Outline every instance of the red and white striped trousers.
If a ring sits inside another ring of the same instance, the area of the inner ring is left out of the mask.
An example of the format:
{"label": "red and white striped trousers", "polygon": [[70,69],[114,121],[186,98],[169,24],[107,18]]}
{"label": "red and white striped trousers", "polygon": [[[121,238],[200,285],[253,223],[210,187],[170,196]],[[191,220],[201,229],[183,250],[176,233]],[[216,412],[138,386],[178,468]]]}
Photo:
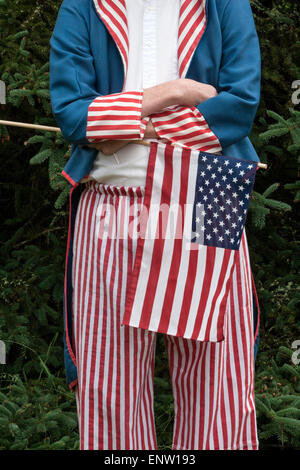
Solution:
{"label": "red and white striped trousers", "polygon": [[[138,229],[138,210],[143,201],[144,187],[118,187],[93,182],[87,184],[80,198],[75,224],[72,273],[73,293],[73,342],[77,359],[78,381],[76,396],[80,437],[80,449],[117,450],[152,450],[157,448],[154,414],[153,377],[157,333],[127,326],[120,326],[124,310],[127,278],[133,268],[137,237],[128,235],[129,226],[134,234]],[[174,399],[175,415],[172,448],[185,450],[246,449],[258,449],[254,395],[254,346],[251,272],[246,235],[244,231],[227,306],[225,329],[225,340],[219,343],[207,343],[164,335]],[[99,237],[99,221],[102,216],[104,230],[114,226],[113,236]]]}

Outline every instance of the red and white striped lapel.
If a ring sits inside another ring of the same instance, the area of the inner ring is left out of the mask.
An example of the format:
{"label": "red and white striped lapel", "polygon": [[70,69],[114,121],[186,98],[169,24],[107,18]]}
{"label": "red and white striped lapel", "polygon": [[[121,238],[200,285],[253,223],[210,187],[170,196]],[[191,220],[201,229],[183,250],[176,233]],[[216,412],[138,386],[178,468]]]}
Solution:
{"label": "red and white striped lapel", "polygon": [[103,21],[108,29],[114,40],[117,46],[123,61],[124,71],[126,77],[128,66],[129,42],[128,25],[127,18],[126,5],[125,0],[93,0],[97,11],[100,17]]}
{"label": "red and white striped lapel", "polygon": [[[178,33],[178,55],[179,75],[181,78],[185,77],[194,52],[205,30],[207,18],[206,17],[206,0],[180,0],[179,26]],[[127,15],[125,0],[93,0],[97,11],[100,17],[106,25],[116,44],[121,55],[124,67],[125,77],[126,77],[128,66],[129,42]]]}
{"label": "red and white striped lapel", "polygon": [[179,77],[184,78],[185,77],[191,61],[194,52],[198,44],[202,37],[205,30],[207,20],[206,9],[206,0],[181,0],[179,19],[178,40],[178,55]]}

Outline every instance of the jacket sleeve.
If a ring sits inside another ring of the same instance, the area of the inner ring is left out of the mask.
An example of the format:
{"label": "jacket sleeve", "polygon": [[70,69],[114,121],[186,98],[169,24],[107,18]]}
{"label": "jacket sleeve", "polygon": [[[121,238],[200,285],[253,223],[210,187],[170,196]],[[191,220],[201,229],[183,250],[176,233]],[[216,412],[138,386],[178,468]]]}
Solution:
{"label": "jacket sleeve", "polygon": [[[157,133],[161,136],[188,146],[196,144],[199,150],[212,152],[229,146],[248,136],[251,130],[260,98],[261,63],[259,42],[249,0],[229,0],[224,10],[221,21],[222,35],[222,59],[217,87],[218,95],[199,104],[194,108],[175,108],[174,113],[170,110],[151,116],[152,121]],[[186,116],[186,120],[180,120],[179,113]],[[177,122],[178,134],[175,126],[168,132],[171,126]]]}
{"label": "jacket sleeve", "polygon": [[166,108],[160,112],[151,115],[151,120],[154,128],[158,136],[178,145],[187,147],[192,149],[199,150],[206,152],[216,153],[222,150],[219,140],[211,130],[203,116],[199,112],[196,107],[186,107],[177,105]]}
{"label": "jacket sleeve", "polygon": [[[89,44],[89,33],[86,21],[80,10],[80,2],[71,0],[64,0],[60,8],[52,35],[50,39],[50,95],[53,114],[64,136],[72,144],[87,144],[94,141],[112,139],[142,139],[146,128],[147,118],[141,119],[143,90],[139,89],[106,95],[101,95],[96,89],[96,75],[94,65],[94,58],[91,54]],[[77,76],[80,69],[80,82]]]}

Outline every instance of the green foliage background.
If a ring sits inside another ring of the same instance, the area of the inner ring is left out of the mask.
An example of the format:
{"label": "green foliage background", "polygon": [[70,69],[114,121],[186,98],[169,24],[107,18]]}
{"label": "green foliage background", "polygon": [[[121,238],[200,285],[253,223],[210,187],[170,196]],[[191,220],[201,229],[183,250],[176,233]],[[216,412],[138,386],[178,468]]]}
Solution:
{"label": "green foliage background", "polygon": [[[0,194],[2,223],[0,237],[0,338],[7,346],[7,365],[0,365],[0,449],[78,449],[78,431],[74,394],[67,388],[64,375],[62,334],[63,328],[62,305],[63,274],[68,218],[67,199],[69,188],[60,173],[70,153],[70,146],[60,134],[0,126]],[[292,347],[294,341],[300,340],[299,305],[299,205],[300,107],[292,102],[293,82],[300,79],[299,66],[299,14],[297,3],[283,0],[252,0],[252,5],[262,50],[262,97],[251,136],[262,162],[268,163],[268,171],[258,171],[246,227],[250,250],[251,262],[261,308],[261,340],[256,365],[256,399],[260,448],[300,448],[300,366],[293,363],[291,359],[293,353],[300,358]],[[0,105],[0,119],[56,125],[52,115],[49,94],[49,41],[61,1],[45,0],[0,0],[0,79],[7,84],[7,105]],[[158,442],[161,449],[170,449],[172,440],[173,403],[166,355],[162,336],[158,335],[155,377],[155,406]]]}

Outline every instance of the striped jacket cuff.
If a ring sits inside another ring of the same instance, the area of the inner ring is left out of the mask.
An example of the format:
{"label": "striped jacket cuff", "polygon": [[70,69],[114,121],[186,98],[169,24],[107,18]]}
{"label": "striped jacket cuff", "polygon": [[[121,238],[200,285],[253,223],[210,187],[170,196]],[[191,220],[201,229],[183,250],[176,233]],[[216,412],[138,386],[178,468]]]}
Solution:
{"label": "striped jacket cuff", "polygon": [[157,133],[160,137],[182,146],[211,153],[223,151],[218,138],[212,131],[209,126],[204,117],[196,107],[187,107],[175,105],[164,109],[163,111],[151,115],[151,121]]}
{"label": "striped jacket cuff", "polygon": [[87,120],[86,137],[88,141],[92,142],[100,140],[123,139],[128,140],[143,139],[149,118],[141,118],[143,94],[143,90],[137,90],[133,91],[127,91],[103,96],[99,96],[94,99],[89,106]]}

